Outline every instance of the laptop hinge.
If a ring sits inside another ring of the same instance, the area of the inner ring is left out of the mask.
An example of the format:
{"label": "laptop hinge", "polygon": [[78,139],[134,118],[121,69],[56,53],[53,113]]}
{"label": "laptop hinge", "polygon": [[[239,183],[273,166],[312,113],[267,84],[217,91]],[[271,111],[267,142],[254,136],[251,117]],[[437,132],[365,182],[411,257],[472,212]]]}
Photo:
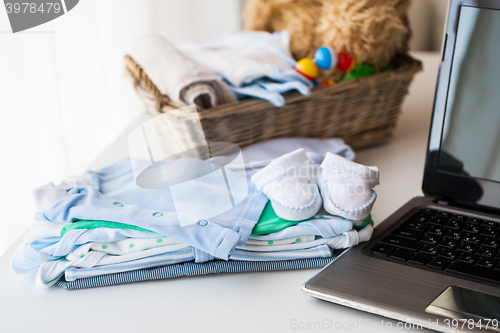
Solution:
{"label": "laptop hinge", "polygon": [[437,198],[433,201],[437,204],[445,206],[449,206],[454,204],[454,200],[452,198],[448,197],[439,197],[441,198]]}

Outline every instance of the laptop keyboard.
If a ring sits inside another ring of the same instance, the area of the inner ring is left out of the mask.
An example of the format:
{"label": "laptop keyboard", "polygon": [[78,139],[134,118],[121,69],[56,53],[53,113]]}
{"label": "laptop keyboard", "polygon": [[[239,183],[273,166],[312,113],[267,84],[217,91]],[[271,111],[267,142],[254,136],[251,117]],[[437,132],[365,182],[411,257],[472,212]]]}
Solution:
{"label": "laptop keyboard", "polygon": [[425,208],[418,211],[372,248],[371,252],[374,256],[403,264],[439,272],[448,273],[484,280],[495,283],[500,283],[500,232],[499,223],[433,209]]}

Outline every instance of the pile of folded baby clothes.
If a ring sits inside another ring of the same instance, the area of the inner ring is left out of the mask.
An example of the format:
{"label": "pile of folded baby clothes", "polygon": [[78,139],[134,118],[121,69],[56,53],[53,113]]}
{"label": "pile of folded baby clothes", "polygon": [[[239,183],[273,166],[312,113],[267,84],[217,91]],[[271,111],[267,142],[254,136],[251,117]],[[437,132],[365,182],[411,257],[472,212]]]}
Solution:
{"label": "pile of folded baby clothes", "polygon": [[[217,216],[199,219],[184,226],[179,224],[178,207],[199,205],[197,191],[207,191],[200,179],[193,179],[189,187],[190,191],[183,201],[174,201],[169,189],[145,189],[137,185],[133,169],[141,161],[121,160],[97,171],[88,171],[81,176],[69,177],[57,186],[51,183],[33,190],[33,197],[37,210],[32,226],[11,261],[14,272],[22,274],[37,268],[36,285],[43,287],[54,285],[67,289],[78,289],[139,281],[224,272],[283,270],[324,266],[335,258],[331,250],[347,248],[369,239],[373,231],[369,214],[376,196],[372,188],[378,183],[377,167],[366,167],[348,160],[355,155],[340,139],[277,139],[244,149],[245,164],[239,169],[225,171],[228,179],[244,182],[248,189],[246,197],[240,204]],[[318,213],[323,204],[330,215]],[[187,158],[180,161],[200,163],[197,159]],[[251,181],[240,174],[248,169],[247,177],[251,177]]]}
{"label": "pile of folded baby clothes", "polygon": [[295,90],[308,97],[313,84],[295,70],[296,63],[289,51],[289,33],[285,30],[279,33],[257,32],[240,32],[228,33],[216,38],[204,41],[186,43],[175,46],[159,35],[148,35],[139,39],[130,54],[133,60],[138,63],[162,94],[166,95],[181,106],[195,104],[200,110],[251,97],[266,99],[278,107],[286,104],[282,93]]}

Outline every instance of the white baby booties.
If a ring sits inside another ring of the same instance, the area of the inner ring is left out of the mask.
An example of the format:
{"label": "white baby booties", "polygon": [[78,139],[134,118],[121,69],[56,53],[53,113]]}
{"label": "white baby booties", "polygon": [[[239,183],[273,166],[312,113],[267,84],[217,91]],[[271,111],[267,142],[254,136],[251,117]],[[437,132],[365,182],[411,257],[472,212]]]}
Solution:
{"label": "white baby booties", "polygon": [[286,220],[295,221],[304,220],[312,217],[318,212],[322,205],[322,201],[315,177],[312,173],[314,169],[309,166],[309,162],[304,149],[299,149],[290,153],[284,155],[274,160],[267,166],[251,177],[251,180],[256,187],[268,196],[275,212],[278,216]]}
{"label": "white baby booties", "polygon": [[324,207],[326,211],[333,215],[337,215],[352,220],[363,220],[367,218],[370,213],[376,198],[376,193],[372,188],[379,184],[379,175],[378,168],[374,166],[365,166],[351,161],[339,155],[328,152],[324,160],[321,165],[320,177],[319,184],[324,203]]}

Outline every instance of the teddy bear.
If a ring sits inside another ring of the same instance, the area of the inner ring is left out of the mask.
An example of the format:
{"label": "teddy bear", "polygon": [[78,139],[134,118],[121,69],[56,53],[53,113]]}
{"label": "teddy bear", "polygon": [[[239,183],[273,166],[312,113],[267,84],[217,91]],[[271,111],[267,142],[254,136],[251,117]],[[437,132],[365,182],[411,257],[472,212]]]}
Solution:
{"label": "teddy bear", "polygon": [[[248,30],[258,30],[272,32],[287,29],[290,33],[290,50],[295,59],[312,58],[319,47],[328,46],[338,52],[348,52],[353,56],[358,64],[365,63],[373,66],[376,70],[380,70],[389,64],[396,54],[406,52],[408,48],[408,43],[411,33],[408,20],[407,13],[411,0],[249,0],[244,12],[245,25]],[[333,69],[320,74],[323,80],[332,79],[338,79],[341,74],[337,70]]]}

